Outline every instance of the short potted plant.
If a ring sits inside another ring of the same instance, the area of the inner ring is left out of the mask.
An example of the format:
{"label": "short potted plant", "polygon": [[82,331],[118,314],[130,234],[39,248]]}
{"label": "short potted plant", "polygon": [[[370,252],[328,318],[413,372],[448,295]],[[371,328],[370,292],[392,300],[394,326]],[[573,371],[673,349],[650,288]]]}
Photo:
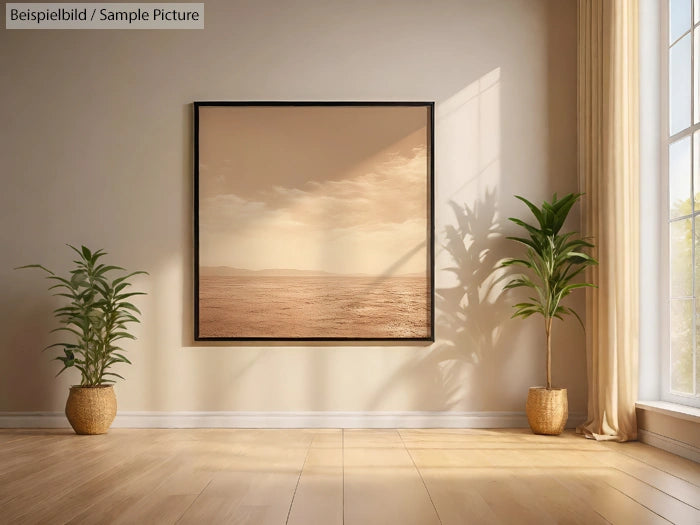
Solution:
{"label": "short potted plant", "polygon": [[595,285],[584,282],[575,282],[575,278],[588,266],[596,265],[597,261],[583,250],[593,248],[593,244],[578,236],[577,232],[559,233],[572,207],[583,194],[573,193],[558,199],[555,193],[550,203],[546,201],[539,207],[519,195],[515,197],[527,205],[536,220],[536,226],[515,218],[508,218],[526,231],[527,237],[507,237],[525,246],[526,250],[525,257],[506,260],[502,266],[520,266],[526,271],[516,276],[506,285],[506,289],[522,287],[529,288],[531,294],[528,301],[515,304],[513,317],[527,318],[535,314],[543,316],[546,341],[546,387],[531,387],[528,394],[526,409],[529,425],[535,434],[558,435],[564,430],[568,416],[568,401],[566,388],[552,388],[551,370],[552,352],[551,343],[552,325],[555,318],[563,320],[564,316],[571,314],[583,325],[580,316],[570,307],[562,304],[562,300],[576,289]]}
{"label": "short potted plant", "polygon": [[[71,387],[65,410],[68,420],[77,434],[105,434],[116,416],[116,398],[113,388],[114,379],[123,377],[110,370],[117,363],[131,363],[119,345],[122,339],[136,339],[128,330],[128,323],[138,323],[139,310],[128,298],[145,293],[125,290],[132,284],[128,281],[134,275],[147,273],[142,271],[127,273],[123,268],[104,264],[99,261],[106,254],[103,250],[91,251],[83,245],[80,249],[67,245],[79,255],[68,277],[62,277],[41,265],[35,264],[19,267],[24,268],[39,268],[48,274],[47,278],[53,283],[48,290],[55,290],[54,295],[66,298],[67,304],[54,310],[55,316],[62,325],[52,332],[64,332],[71,340],[50,345],[46,348],[61,348],[64,354],[56,357],[63,365],[57,376],[68,368],[75,367],[81,372],[81,383]],[[111,279],[114,272],[120,272],[120,276]]]}

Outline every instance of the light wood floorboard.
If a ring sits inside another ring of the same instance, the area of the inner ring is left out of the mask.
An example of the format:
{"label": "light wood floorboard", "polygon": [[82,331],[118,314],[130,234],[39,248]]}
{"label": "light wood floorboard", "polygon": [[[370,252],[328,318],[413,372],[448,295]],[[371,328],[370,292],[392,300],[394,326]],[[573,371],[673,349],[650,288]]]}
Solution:
{"label": "light wood floorboard", "polygon": [[463,429],[385,430],[294,429],[276,430],[230,429],[114,429],[104,436],[77,436],[67,430],[0,430],[0,524],[159,524],[344,525],[570,524],[700,524],[700,465],[641,443],[598,443],[567,432],[557,437],[536,436],[523,429],[483,430]]}
{"label": "light wood floorboard", "polygon": [[312,442],[302,471],[299,480],[290,510],[288,524],[293,525],[323,524],[328,525],[343,525],[343,432],[335,430],[321,430],[316,433]]}

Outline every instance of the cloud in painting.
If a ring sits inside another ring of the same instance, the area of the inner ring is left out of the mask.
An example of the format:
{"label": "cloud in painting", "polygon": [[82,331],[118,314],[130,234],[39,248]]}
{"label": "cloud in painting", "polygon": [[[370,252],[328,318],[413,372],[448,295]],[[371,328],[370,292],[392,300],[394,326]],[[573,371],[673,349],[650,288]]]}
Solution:
{"label": "cloud in painting", "polygon": [[428,212],[427,159],[425,146],[419,146],[402,155],[399,148],[385,150],[361,165],[354,167],[342,178],[326,180],[310,180],[299,187],[273,186],[248,199],[230,193],[203,198],[200,203],[200,264],[207,266],[228,266],[247,269],[288,268],[345,273],[382,274],[412,249],[416,252],[396,273],[424,272],[426,262],[426,219]]}

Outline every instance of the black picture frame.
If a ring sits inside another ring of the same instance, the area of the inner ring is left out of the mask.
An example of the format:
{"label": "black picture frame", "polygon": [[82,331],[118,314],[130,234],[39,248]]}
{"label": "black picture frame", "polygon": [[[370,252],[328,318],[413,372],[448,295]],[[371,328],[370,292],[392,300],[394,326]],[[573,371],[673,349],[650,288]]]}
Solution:
{"label": "black picture frame", "polygon": [[194,101],[194,341],[357,341],[430,342],[435,341],[434,272],[434,102]]}

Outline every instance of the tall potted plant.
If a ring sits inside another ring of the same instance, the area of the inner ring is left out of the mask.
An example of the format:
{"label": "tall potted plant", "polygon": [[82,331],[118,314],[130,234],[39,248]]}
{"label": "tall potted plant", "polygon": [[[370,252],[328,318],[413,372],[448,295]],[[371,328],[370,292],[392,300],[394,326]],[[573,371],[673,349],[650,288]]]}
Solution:
{"label": "tall potted plant", "polygon": [[[116,414],[116,398],[113,388],[114,379],[123,377],[110,369],[117,363],[131,363],[119,345],[122,339],[136,339],[128,330],[128,323],[139,323],[140,310],[128,299],[145,292],[125,291],[132,284],[128,281],[132,276],[147,273],[142,271],[128,273],[121,267],[103,264],[99,260],[106,254],[103,250],[91,251],[83,245],[80,250],[68,244],[79,256],[67,277],[62,277],[41,265],[35,264],[23,266],[19,268],[39,268],[49,275],[45,276],[53,283],[48,290],[55,290],[54,295],[65,298],[68,303],[54,310],[55,317],[62,324],[52,332],[64,332],[71,340],[52,344],[45,349],[58,348],[64,352],[54,359],[62,362],[63,366],[57,375],[74,366],[81,372],[81,383],[71,387],[66,405],[66,416],[77,434],[101,434],[106,433]],[[117,278],[111,278],[115,271],[121,273]]]}
{"label": "tall potted plant", "polygon": [[593,248],[593,244],[578,236],[577,232],[560,233],[572,206],[582,197],[581,193],[571,193],[559,199],[554,195],[551,202],[546,201],[539,207],[519,195],[515,197],[526,204],[536,220],[534,225],[516,218],[508,219],[524,229],[527,237],[507,237],[526,247],[525,257],[506,260],[502,266],[518,266],[524,268],[524,272],[516,276],[506,285],[506,289],[522,287],[531,289],[528,301],[515,304],[513,317],[527,318],[535,314],[543,316],[546,345],[546,387],[531,387],[528,394],[526,409],[529,425],[534,433],[556,435],[563,431],[568,417],[568,401],[566,388],[556,388],[552,387],[551,370],[552,353],[551,340],[553,322],[555,318],[562,320],[567,315],[574,315],[583,328],[580,316],[570,307],[562,304],[562,300],[576,289],[595,286],[593,284],[573,281],[586,267],[597,264],[596,260],[583,250]]}

